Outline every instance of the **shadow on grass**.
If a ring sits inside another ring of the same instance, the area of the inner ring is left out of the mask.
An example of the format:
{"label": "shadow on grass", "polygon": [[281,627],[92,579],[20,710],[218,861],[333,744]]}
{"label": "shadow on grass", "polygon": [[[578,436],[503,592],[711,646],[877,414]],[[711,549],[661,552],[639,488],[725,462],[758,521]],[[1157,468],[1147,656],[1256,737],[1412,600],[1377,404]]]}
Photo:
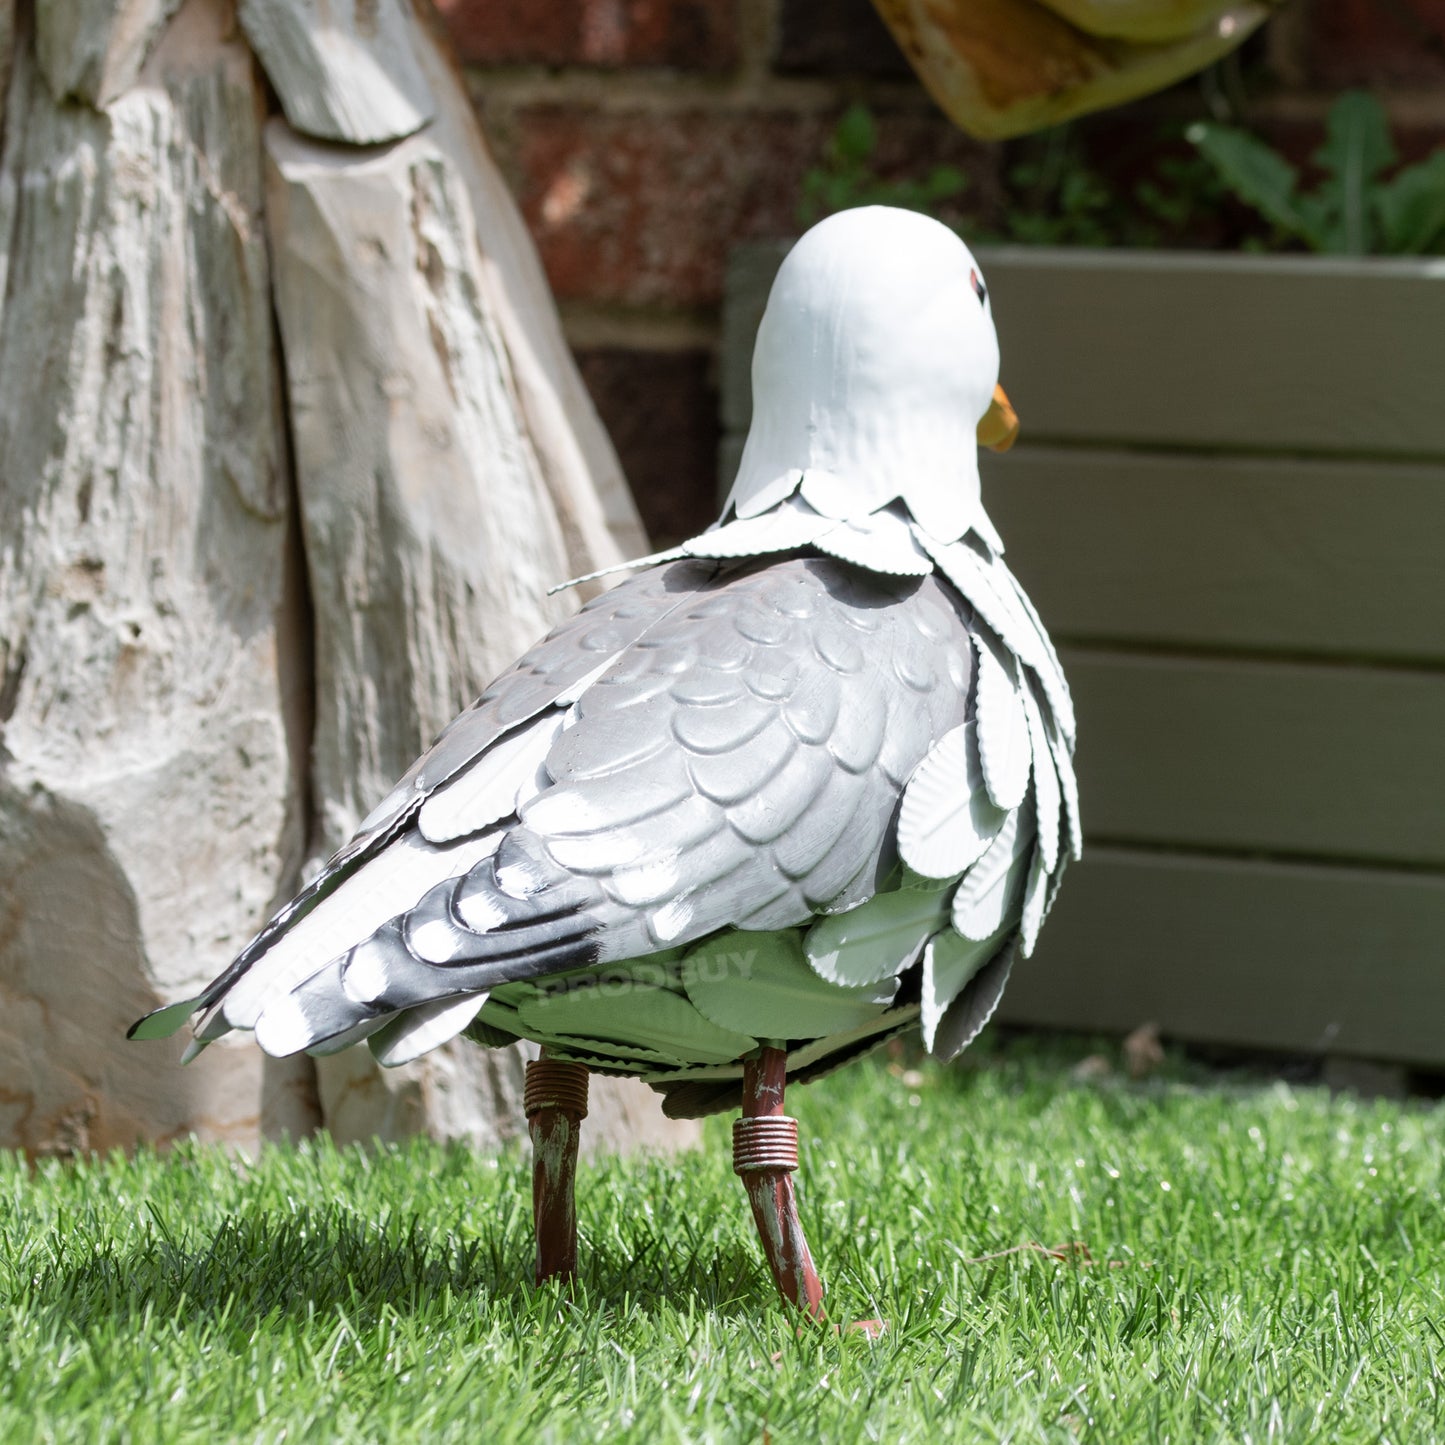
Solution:
{"label": "shadow on grass", "polygon": [[[325,1211],[261,1212],[230,1215],[206,1238],[177,1238],[157,1214],[143,1238],[130,1247],[61,1243],[55,1259],[30,1281],[30,1304],[53,1312],[83,1331],[149,1315],[190,1328],[224,1321],[232,1328],[250,1328],[263,1322],[344,1315],[355,1330],[371,1324],[385,1311],[404,1316],[468,1307],[509,1318],[530,1312],[540,1296],[556,1296],[561,1287],[533,1285],[530,1231],[504,1218],[477,1236],[447,1234],[418,1220],[373,1222],[340,1208]],[[628,1251],[582,1242],[579,1280],[573,1296],[580,1306],[597,1310],[625,1302],[650,1313],[692,1305],[723,1316],[754,1314],[773,1300],[771,1284],[759,1259],[742,1249],[691,1254],[656,1235],[631,1242]]]}

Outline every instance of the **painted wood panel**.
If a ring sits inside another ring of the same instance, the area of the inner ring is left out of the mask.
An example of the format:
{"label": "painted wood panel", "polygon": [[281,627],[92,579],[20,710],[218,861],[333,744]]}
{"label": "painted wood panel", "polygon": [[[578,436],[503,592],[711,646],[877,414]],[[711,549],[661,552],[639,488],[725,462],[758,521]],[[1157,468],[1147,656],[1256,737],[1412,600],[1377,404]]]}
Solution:
{"label": "painted wood panel", "polygon": [[1368,461],[1270,459],[1021,446],[1004,456],[985,455],[984,502],[1007,544],[1010,562],[1059,639],[1445,663],[1445,466]]}
{"label": "painted wood panel", "polygon": [[1377,870],[1294,866],[1250,861],[1159,855],[1098,847],[1073,867],[1033,959],[1016,966],[999,1015],[1008,1021],[1116,1033],[1153,1019],[1171,1037],[1313,1052],[1393,1059],[1426,1066],[1445,1065],[1442,946],[1445,935],[1445,879]]}
{"label": "painted wood panel", "polygon": [[[1409,458],[1445,458],[1445,407],[1440,404],[1439,338],[1445,334],[1445,261],[1281,257],[1008,247],[977,249],[990,286],[1003,351],[1002,379],[1021,415],[1027,440]],[[724,313],[723,414],[725,431],[745,431],[750,417],[749,370],[753,335],[788,242],[740,248],[733,263]]]}
{"label": "painted wood panel", "polygon": [[1445,457],[1445,408],[1440,401],[1439,339],[1445,332],[1445,260],[1394,261],[1007,248],[982,253],[1002,341],[1003,381],[1036,439],[1066,439],[1167,446],[1407,457]]}
{"label": "painted wood panel", "polygon": [[1110,840],[1445,867],[1445,674],[1201,658],[1153,657],[1065,648],[1061,654],[1079,714],[1078,770],[1087,835]]}
{"label": "painted wood panel", "polygon": [[719,383],[723,433],[745,434],[751,421],[751,362],[755,337],[775,274],[792,243],[788,242],[761,242],[736,248],[730,258],[723,301]]}

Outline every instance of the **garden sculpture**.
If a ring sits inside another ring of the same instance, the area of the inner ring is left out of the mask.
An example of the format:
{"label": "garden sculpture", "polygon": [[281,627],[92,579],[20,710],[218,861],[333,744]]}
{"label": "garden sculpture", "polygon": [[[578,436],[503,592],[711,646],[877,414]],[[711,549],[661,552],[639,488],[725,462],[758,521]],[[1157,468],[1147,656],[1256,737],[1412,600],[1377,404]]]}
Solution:
{"label": "garden sculpture", "polygon": [[873,0],[928,92],[959,126],[976,137],[995,139],[1033,132],[1158,91],[1215,64],[1240,46],[1286,0]]}
{"label": "garden sculpture", "polygon": [[818,1078],[919,1021],[928,1049],[951,1060],[993,1014],[1016,956],[1030,955],[1068,858],[1080,850],[1071,698],[1045,630],[1003,560],[1003,546],[981,506],[976,444],[1007,447],[1018,424],[997,381],[999,354],[988,293],[974,257],[948,228],[916,214],[875,206],[842,213],[811,229],[782,264],[756,339],[753,424],[721,522],[697,538],[633,565],[645,567],[553,631],[455,720],[321,872],[199,997],[158,1010],[132,1027],[132,1037],[160,1038],[194,1018],[188,1059],[231,1029],[250,1029],[269,1055],[334,1051],[364,1038],[382,1064],[397,1065],[463,1032],[482,1045],[537,1042],[524,1093],[533,1146],[538,1281],[575,1270],[574,1166],[590,1071],[639,1076],[663,1094],[667,1114],[692,1117],[739,1106],[733,1148],[774,1278],[786,1299],[818,1316],[822,1293],[797,1216],[790,1174],[797,1166],[797,1123],[783,1114],[785,1085]]}

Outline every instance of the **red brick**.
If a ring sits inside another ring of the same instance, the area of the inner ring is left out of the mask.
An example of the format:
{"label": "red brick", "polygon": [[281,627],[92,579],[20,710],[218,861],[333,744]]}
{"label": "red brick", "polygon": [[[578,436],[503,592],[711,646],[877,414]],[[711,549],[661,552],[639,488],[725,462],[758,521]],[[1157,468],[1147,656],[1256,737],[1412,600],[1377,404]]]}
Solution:
{"label": "red brick", "polygon": [[783,0],[778,22],[778,45],[773,68],[780,73],[828,76],[850,75],[877,78],[906,78],[912,74],[910,64],[869,0]]}
{"label": "red brick", "polygon": [[662,67],[701,72],[727,71],[736,66],[738,54],[737,0],[532,0],[532,4],[508,0],[436,0],[463,61],[483,65],[530,64],[602,68]]}
{"label": "red brick", "polygon": [[[728,251],[740,239],[798,234],[802,177],[818,162],[837,116],[762,110],[745,113],[690,110],[677,113],[603,112],[580,106],[545,105],[518,112],[514,142],[522,205],[556,294],[563,298],[642,305],[713,306],[720,301]],[[884,174],[921,174],[943,162],[962,169],[972,180],[966,202],[971,209],[987,211],[996,198],[997,150],[967,138],[936,111],[879,112],[878,168]]]}
{"label": "red brick", "polygon": [[1307,72],[1315,82],[1332,87],[1356,86],[1379,87],[1391,84],[1437,84],[1445,79],[1445,0],[1314,0],[1305,42]]}
{"label": "red brick", "polygon": [[704,348],[662,352],[615,348],[580,349],[576,358],[597,410],[612,437],[649,536],[659,550],[703,531],[717,515],[717,452],[720,433],[718,396],[712,377],[712,358]]}

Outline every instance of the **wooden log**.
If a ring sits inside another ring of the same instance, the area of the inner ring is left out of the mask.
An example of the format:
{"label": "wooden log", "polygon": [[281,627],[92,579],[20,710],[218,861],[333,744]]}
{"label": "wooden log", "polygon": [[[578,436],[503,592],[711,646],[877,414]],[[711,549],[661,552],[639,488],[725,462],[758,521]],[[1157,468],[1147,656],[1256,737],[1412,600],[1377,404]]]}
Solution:
{"label": "wooden log", "polygon": [[[546,597],[547,586],[616,553],[598,507],[572,512],[572,549],[548,487],[532,421],[521,408],[513,355],[492,302],[504,285],[485,250],[467,179],[430,131],[383,149],[354,153],[304,140],[280,120],[267,127],[268,206],[301,512],[315,618],[316,706],[312,784],[323,852],[337,847],[451,716],[577,602],[572,596]],[[516,1126],[525,1053],[489,1054],[462,1042],[383,1075],[357,1050],[318,1063],[323,1112],[337,1137],[417,1128],[489,1144]],[[654,1108],[649,1139],[681,1138]],[[559,452],[576,444],[555,434],[566,420],[553,412],[550,445]],[[586,475],[574,461],[571,485],[580,489]]]}
{"label": "wooden log", "polygon": [[5,109],[3,98],[8,96],[16,39],[16,0],[0,0],[0,142],[3,142],[3,117]]}
{"label": "wooden log", "polygon": [[56,100],[78,99],[97,107],[104,106],[135,83],[144,62],[181,0],[48,0],[34,7],[36,49],[42,74]]}
{"label": "wooden log", "polygon": [[279,120],[267,127],[270,226],[303,528],[316,621],[317,725],[313,748],[313,781],[327,851],[338,845],[463,704],[573,607],[568,598],[546,596],[547,587],[567,576],[569,561],[528,434],[516,410],[507,351],[476,280],[479,263],[466,189],[429,135],[361,155],[306,141]]}
{"label": "wooden log", "polygon": [[[46,1152],[199,1131],[249,1145],[258,1133],[303,1135],[325,1119],[342,1140],[426,1132],[496,1144],[521,1129],[521,1055],[460,1048],[383,1078],[363,1050],[334,1061],[319,1087],[310,1059],[262,1063],[244,1037],[226,1041],[182,1075],[119,1036],[131,1018],[213,976],[298,881],[316,700],[316,850],[331,847],[458,706],[578,599],[545,599],[545,585],[647,550],[620,468],[582,387],[527,235],[486,151],[459,76],[404,3],[347,12],[253,0],[242,16],[292,113],[328,135],[390,139],[438,111],[427,143],[401,157],[402,191],[377,153],[317,146],[316,217],[340,197],[402,208],[283,258],[284,283],[273,292],[262,213],[262,74],[223,0],[129,4],[59,0],[41,9],[42,62],[26,38],[0,173],[0,370],[9,403],[0,434],[0,1141]],[[589,1147],[691,1141],[696,1128],[666,1124],[646,1089],[600,1080]],[[285,308],[306,525],[293,506],[271,305]],[[12,4],[0,0],[0,75],[8,64]],[[334,335],[308,335],[317,318],[338,321]],[[320,678],[311,675],[315,600]]]}
{"label": "wooden log", "polygon": [[225,34],[221,5],[192,0],[153,52],[140,81],[102,112],[53,100],[28,43],[17,54],[0,182],[0,230],[9,267],[0,340],[0,830],[0,1142],[40,1152],[104,1147],[192,1132],[251,1145],[257,1136],[261,1063],[250,1047],[216,1049],[183,1074],[122,1037],[139,1012],[203,985],[250,935],[300,852],[280,673],[293,638],[284,605],[287,495],[259,165],[263,97],[248,51]]}
{"label": "wooden log", "polygon": [[480,260],[476,279],[508,351],[516,393],[564,539],[573,576],[651,551],[614,448],[600,420],[565,339],[555,303],[529,232],[484,141],[468,89],[443,39],[434,16],[428,11],[429,22],[413,30],[413,48],[436,109],[429,133],[466,187]]}
{"label": "wooden log", "polygon": [[406,0],[240,0],[239,20],[277,93],[290,125],[298,132],[321,139],[361,145],[394,141],[417,132],[432,116],[431,100],[411,49],[412,20]]}

